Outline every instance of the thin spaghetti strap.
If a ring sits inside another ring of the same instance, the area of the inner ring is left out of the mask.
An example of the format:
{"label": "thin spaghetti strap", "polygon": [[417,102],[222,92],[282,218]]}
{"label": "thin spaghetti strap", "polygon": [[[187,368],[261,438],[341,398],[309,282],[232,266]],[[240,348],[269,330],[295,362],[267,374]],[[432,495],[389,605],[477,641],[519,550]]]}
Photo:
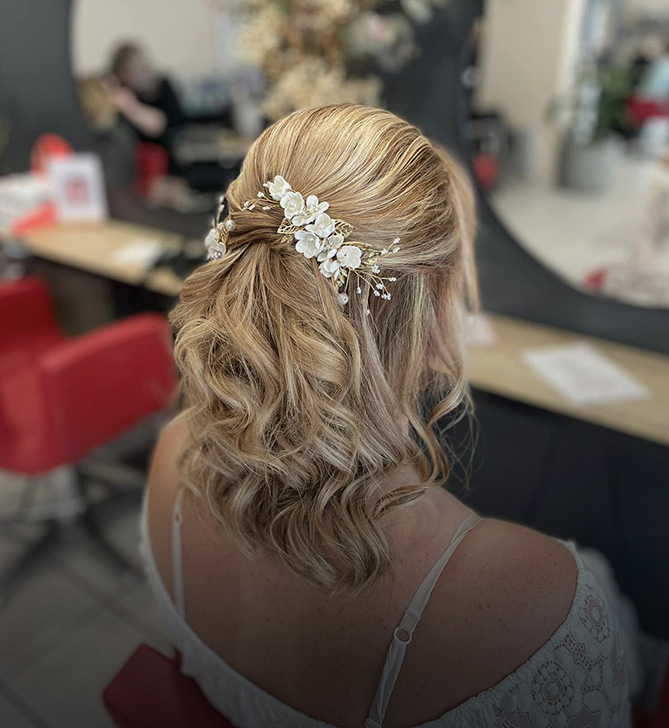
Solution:
{"label": "thin spaghetti strap", "polygon": [[402,665],[407,646],[411,642],[413,633],[422,615],[441,573],[455,550],[464,537],[482,520],[476,513],[472,512],[464,519],[446,550],[434,565],[418,588],[398,627],[394,630],[393,639],[387,655],[378,689],[365,724],[365,728],[382,728],[386,711]]}
{"label": "thin spaghetti strap", "polygon": [[172,550],[173,585],[175,605],[181,617],[185,619],[185,605],[183,573],[182,536],[181,529],[183,518],[182,510],[183,492],[183,488],[179,487],[173,506],[172,529],[172,540],[171,544]]}

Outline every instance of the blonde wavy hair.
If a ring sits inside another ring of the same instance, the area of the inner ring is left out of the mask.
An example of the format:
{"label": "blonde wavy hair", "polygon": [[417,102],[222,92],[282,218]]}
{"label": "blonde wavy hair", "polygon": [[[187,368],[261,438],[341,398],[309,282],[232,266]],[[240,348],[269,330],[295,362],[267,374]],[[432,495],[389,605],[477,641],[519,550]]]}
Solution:
{"label": "blonde wavy hair", "polygon": [[[336,593],[360,594],[391,568],[388,543],[380,523],[383,515],[411,503],[447,478],[450,462],[435,432],[438,421],[468,399],[462,356],[462,313],[477,302],[472,245],[475,229],[473,194],[467,178],[449,155],[426,139],[416,128],[385,110],[344,104],[299,111],[273,124],[252,145],[240,174],[226,192],[231,214],[237,223],[227,255],[196,270],[185,283],[172,320],[178,330],[175,353],[183,375],[183,392],[189,437],[179,462],[183,485],[203,499],[210,513],[233,543],[250,557],[261,552],[280,555],[296,573]],[[395,276],[391,301],[350,293],[350,302],[343,308],[331,280],[320,275],[316,262],[301,255],[276,232],[282,217],[278,209],[241,211],[244,201],[254,198],[264,183],[280,173],[297,189],[330,202],[330,214],[355,225],[355,238],[380,249],[399,236],[402,250],[385,259],[383,274]],[[416,467],[421,482],[401,487],[390,487],[387,475],[404,464]],[[422,415],[425,401],[438,402],[427,416]]]}

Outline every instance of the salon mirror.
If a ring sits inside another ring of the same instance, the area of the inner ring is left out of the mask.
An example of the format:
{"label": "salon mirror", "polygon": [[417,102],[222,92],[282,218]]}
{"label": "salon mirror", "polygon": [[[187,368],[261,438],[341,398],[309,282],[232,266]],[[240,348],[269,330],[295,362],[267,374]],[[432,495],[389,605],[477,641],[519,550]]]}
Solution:
{"label": "salon mirror", "polygon": [[473,156],[472,166],[480,188],[501,222],[525,249],[570,285],[584,291],[646,307],[669,307],[669,4],[660,0],[566,0],[538,3],[534,0],[486,0],[475,26],[471,63],[462,76],[471,98],[467,132]]}

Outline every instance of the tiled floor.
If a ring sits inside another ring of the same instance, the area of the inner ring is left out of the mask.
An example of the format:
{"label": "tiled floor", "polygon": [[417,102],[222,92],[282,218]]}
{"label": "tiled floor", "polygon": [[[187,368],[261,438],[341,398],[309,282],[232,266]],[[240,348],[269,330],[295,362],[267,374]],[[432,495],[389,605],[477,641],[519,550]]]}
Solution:
{"label": "tiled floor", "polygon": [[[160,619],[151,594],[142,581],[123,579],[80,534],[68,542],[55,546],[43,557],[0,613],[0,727],[5,728],[108,728],[113,725],[102,704],[102,691],[137,646],[145,642],[166,653],[171,651],[168,640],[161,632]],[[109,520],[106,534],[128,557],[138,563],[138,511],[135,507]],[[0,533],[0,570],[6,568],[19,551],[21,542],[26,542],[40,527]],[[16,503],[17,482],[0,475],[0,512],[7,513]]]}

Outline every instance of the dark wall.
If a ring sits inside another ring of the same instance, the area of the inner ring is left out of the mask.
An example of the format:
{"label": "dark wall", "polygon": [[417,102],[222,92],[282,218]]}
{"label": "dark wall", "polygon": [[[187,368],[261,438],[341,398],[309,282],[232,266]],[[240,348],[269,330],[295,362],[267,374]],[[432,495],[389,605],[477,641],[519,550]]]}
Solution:
{"label": "dark wall", "polygon": [[460,466],[448,486],[456,495],[483,514],[525,524],[542,532],[600,550],[610,561],[621,588],[632,600],[637,608],[644,631],[669,640],[669,563],[666,556],[669,552],[669,448],[479,391],[474,391],[478,437],[473,462],[466,448],[472,443],[466,422],[450,437],[465,466],[471,464],[466,473]]}
{"label": "dark wall", "polygon": [[55,132],[64,136],[77,149],[84,150],[90,148],[90,139],[81,114],[71,68],[70,16],[73,4],[72,0],[0,0],[0,117],[10,125],[9,146],[0,158],[0,173],[25,171],[28,167],[30,147],[42,132]]}

